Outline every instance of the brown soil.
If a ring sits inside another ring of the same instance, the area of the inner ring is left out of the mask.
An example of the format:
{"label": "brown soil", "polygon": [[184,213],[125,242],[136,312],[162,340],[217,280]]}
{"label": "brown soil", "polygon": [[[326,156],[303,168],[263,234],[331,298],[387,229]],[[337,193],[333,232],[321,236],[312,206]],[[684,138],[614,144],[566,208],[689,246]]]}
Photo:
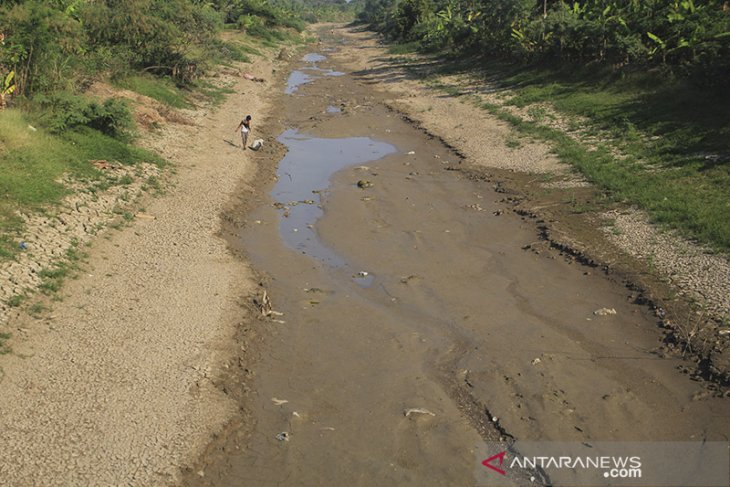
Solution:
{"label": "brown soil", "polygon": [[[370,137],[396,146],[396,154],[336,172],[322,198],[324,214],[315,224],[317,238],[347,262],[330,266],[305,246],[292,252],[278,223],[294,204],[272,201],[267,185],[228,211],[230,245],[261,271],[261,281],[282,317],[260,317],[247,326],[269,332],[246,371],[219,385],[229,391],[246,384],[241,400],[242,412],[189,470],[185,485],[390,485],[468,485],[473,483],[474,445],[483,440],[680,440],[727,439],[730,410],[719,383],[682,375],[697,368],[666,351],[666,338],[651,302],[663,288],[651,279],[629,273],[629,265],[577,205],[590,205],[598,193],[583,184],[571,185],[572,202],[566,205],[560,184],[551,192],[537,191],[535,183],[545,171],[567,173],[540,144],[526,143],[517,150],[508,148],[509,128],[468,104],[434,94],[393,63],[371,34],[340,28],[332,37],[322,28],[323,44],[311,49],[328,57],[318,68],[344,71],[345,77],[321,77],[276,100],[278,124],[267,126],[272,136],[293,127],[306,137]],[[363,269],[374,279],[372,286],[358,286],[352,271]],[[270,175],[279,159],[274,157],[263,164]],[[301,57],[294,57],[292,69],[302,68]],[[615,314],[601,315],[602,308],[615,310]],[[407,414],[413,408],[428,412]]]}
{"label": "brown soil", "polygon": [[[432,93],[393,64],[371,34],[325,26],[317,50],[328,57],[318,67],[343,71],[345,76],[320,76],[291,96],[282,94],[284,66],[261,61],[250,72],[268,83],[237,79],[236,90],[222,108],[186,114],[196,125],[164,125],[145,142],[177,164],[175,183],[164,197],[147,203],[144,217],[94,243],[84,274],[64,288],[62,302],[40,319],[21,314],[12,324],[23,334],[13,342],[13,354],[1,357],[0,440],[2,482],[11,485],[472,485],[476,445],[485,440],[727,440],[730,410],[718,384],[688,377],[693,365],[663,351],[661,323],[647,302],[663,291],[649,279],[642,292],[626,288],[625,274],[609,258],[615,250],[587,218],[564,206],[559,187],[547,196],[531,188],[539,173],[565,171],[540,143],[509,148],[510,128],[468,105]],[[396,147],[392,155],[335,173],[322,197],[323,216],[315,224],[317,239],[347,261],[335,267],[286,246],[278,225],[284,211],[269,196],[285,147],[273,140],[288,127],[313,137],[370,137]],[[254,138],[265,138],[263,150],[241,152],[234,128],[244,113],[254,114]],[[573,204],[590,204],[596,193],[578,184]],[[262,314],[264,290],[279,314]],[[352,274],[368,271],[374,284],[364,287]],[[601,308],[615,309],[616,315],[596,315]],[[301,58],[293,55],[290,68],[300,68]],[[644,285],[643,273],[631,281]]]}
{"label": "brown soil", "polygon": [[[266,94],[275,86],[274,63],[259,60],[255,65],[242,67],[269,82],[256,84],[233,72],[226,74],[236,91],[220,109],[203,108],[179,114],[136,96],[138,110],[154,114],[154,122],[169,121],[146,135],[142,142],[171,161],[176,172],[163,197],[135,203],[145,211],[119,231],[108,231],[95,240],[76,280],[70,281],[50,304],[52,310],[31,316],[22,312],[6,326],[13,331],[10,354],[0,356],[0,452],[0,485],[178,485],[182,466],[191,463],[210,440],[236,413],[239,404],[216,386],[219,376],[240,365],[233,344],[241,328],[248,294],[256,291],[252,272],[244,262],[232,256],[220,235],[220,214],[242,184],[263,185],[256,174],[256,152],[242,152],[240,137],[233,131],[242,117],[251,112],[259,125],[266,120],[270,107]],[[75,208],[71,199],[61,213],[46,216],[48,220],[63,219],[70,225],[87,214],[85,204]],[[54,249],[47,240],[54,225],[47,224],[27,241]],[[97,85],[92,91],[100,96],[121,94]],[[94,228],[107,217],[104,213],[86,223]],[[61,226],[60,246],[73,236]],[[100,201],[116,195],[101,194]]]}

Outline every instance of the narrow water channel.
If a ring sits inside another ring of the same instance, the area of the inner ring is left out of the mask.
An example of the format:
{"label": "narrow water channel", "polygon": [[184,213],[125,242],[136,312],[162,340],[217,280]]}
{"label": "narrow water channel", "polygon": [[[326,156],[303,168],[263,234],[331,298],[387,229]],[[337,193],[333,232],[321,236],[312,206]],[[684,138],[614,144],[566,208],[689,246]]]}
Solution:
{"label": "narrow water channel", "polygon": [[[267,287],[275,309],[283,314],[273,336],[267,339],[251,385],[252,435],[208,463],[203,483],[210,485],[404,486],[475,485],[483,442],[509,439],[682,439],[722,419],[691,417],[671,399],[691,396],[690,382],[676,379],[672,361],[655,360],[645,352],[657,343],[648,310],[627,301],[624,288],[562,259],[523,250],[538,238],[534,224],[504,210],[503,196],[487,182],[470,179],[456,171],[460,158],[441,143],[402,119],[382,102],[385,96],[334,64],[323,52],[312,52],[295,64],[279,102],[282,125],[278,139],[289,151],[278,164],[277,179],[263,205],[252,211],[238,241],[254,266],[268,277]],[[594,310],[614,307],[617,315],[596,320]],[[505,482],[523,485],[530,472],[517,472]],[[652,391],[651,401],[635,392],[643,387]],[[671,432],[660,428],[667,420],[677,425]],[[529,485],[540,485],[545,479],[537,478]]]}

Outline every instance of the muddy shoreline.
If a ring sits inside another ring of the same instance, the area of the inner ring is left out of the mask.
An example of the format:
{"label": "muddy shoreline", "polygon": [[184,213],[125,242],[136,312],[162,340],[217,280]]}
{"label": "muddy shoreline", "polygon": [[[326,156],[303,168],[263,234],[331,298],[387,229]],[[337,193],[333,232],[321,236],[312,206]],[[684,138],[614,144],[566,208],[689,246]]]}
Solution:
{"label": "muddy shoreline", "polygon": [[[420,124],[409,114],[389,103],[387,94],[374,97],[371,102],[380,105],[431,139],[435,139],[454,155],[454,162],[443,168],[494,190],[501,198],[494,201],[496,218],[504,212],[516,212],[535,235],[535,239],[521,247],[523,253],[543,259],[559,260],[582,267],[584,276],[598,275],[627,290],[627,302],[643,308],[648,320],[656,324],[650,332],[655,338],[656,349],[645,353],[661,357],[671,354],[672,331],[660,328],[667,325],[655,313],[666,290],[660,282],[637,270],[636,263],[617,258],[614,250],[585,218],[557,205],[555,199],[539,198],[531,185],[535,176],[471,163],[459,151]],[[241,413],[210,444],[197,463],[187,469],[185,485],[229,485],[230,473],[250,440],[256,425],[256,419],[250,408],[252,399],[258,392],[251,389],[262,355],[277,341],[274,337],[288,331],[260,315],[256,305],[264,289],[269,289],[273,283],[267,269],[258,273],[259,291],[241,299],[248,319],[240,323],[237,334],[241,352],[237,354],[237,363],[216,383],[219,388],[236,399]],[[458,349],[453,349],[439,360],[434,374],[440,376],[439,381],[483,439],[507,441],[512,435],[510,428],[490,419],[493,411],[473,393],[474,384],[482,378],[473,378],[458,360]],[[285,153],[283,146],[274,142],[258,155],[257,185],[245,184],[224,213],[224,235],[235,255],[248,261],[250,257],[240,238],[241,231],[257,223],[250,221],[251,210],[265,200],[275,177],[275,166]],[[702,363],[692,376],[694,380],[706,380],[701,388],[707,392],[699,395],[705,398],[724,394],[723,383],[728,377]],[[279,134],[286,128],[279,117],[262,129],[264,133]],[[596,195],[590,189],[577,191],[579,200],[589,201]],[[300,126],[317,125],[322,117],[316,114],[307,122],[300,120]],[[284,94],[279,94],[274,105],[281,107]],[[273,295],[275,305],[281,296]],[[691,367],[685,367],[684,373],[691,372]]]}

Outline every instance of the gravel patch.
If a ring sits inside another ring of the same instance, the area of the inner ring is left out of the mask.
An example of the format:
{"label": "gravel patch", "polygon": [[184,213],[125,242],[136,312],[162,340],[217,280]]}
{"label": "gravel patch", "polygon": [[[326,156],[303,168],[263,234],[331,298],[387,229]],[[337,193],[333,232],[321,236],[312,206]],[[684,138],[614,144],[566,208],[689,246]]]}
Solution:
{"label": "gravel patch", "polygon": [[697,244],[690,242],[673,232],[663,232],[649,222],[648,217],[639,210],[625,212],[612,211],[602,216],[614,222],[613,226],[602,228],[607,238],[625,252],[637,258],[647,261],[662,275],[671,280],[671,283],[679,289],[681,294],[686,295],[700,303],[710,314],[719,317],[730,317],[730,263],[727,258]]}

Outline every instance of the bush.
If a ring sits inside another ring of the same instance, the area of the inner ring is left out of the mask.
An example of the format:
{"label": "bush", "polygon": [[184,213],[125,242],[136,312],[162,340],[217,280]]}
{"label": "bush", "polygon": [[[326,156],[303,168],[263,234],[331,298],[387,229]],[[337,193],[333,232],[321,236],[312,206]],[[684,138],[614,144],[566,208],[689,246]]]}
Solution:
{"label": "bush", "polygon": [[4,43],[0,44],[0,67],[5,66],[15,70],[17,87],[16,95],[26,95],[66,87],[70,82],[71,67],[69,62],[83,50],[84,36],[79,22],[66,14],[47,5],[49,1],[31,0],[11,6],[5,5],[0,8],[0,30],[5,36]]}
{"label": "bush", "polygon": [[41,119],[43,124],[47,126],[52,132],[58,134],[81,127],[89,127],[109,136],[122,139],[130,138],[134,125],[133,118],[126,103],[119,99],[109,99],[100,104],[81,96],[62,92],[47,96],[39,95],[32,100],[45,112]]}
{"label": "bush", "polygon": [[[86,4],[81,12],[89,39],[94,48],[120,46],[130,53],[130,62],[133,67],[172,77],[180,83],[190,83],[203,72],[207,64],[204,48],[212,42],[221,25],[221,16],[209,6],[198,5],[188,0],[130,0],[122,2],[107,0]],[[201,55],[193,56],[198,45],[203,47]]]}

